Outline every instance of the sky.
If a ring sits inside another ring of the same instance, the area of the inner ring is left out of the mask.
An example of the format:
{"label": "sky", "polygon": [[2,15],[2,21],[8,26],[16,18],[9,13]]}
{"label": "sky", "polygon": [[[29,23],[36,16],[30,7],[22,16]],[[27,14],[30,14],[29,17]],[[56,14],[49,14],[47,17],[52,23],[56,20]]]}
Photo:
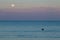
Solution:
{"label": "sky", "polygon": [[60,20],[60,0],[0,0],[0,20]]}

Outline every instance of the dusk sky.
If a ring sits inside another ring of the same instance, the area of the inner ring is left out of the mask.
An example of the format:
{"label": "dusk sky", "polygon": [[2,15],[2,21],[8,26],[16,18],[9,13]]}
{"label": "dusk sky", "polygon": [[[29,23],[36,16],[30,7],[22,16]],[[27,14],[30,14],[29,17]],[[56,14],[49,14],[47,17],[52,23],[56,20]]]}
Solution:
{"label": "dusk sky", "polygon": [[0,0],[0,20],[60,20],[60,0]]}

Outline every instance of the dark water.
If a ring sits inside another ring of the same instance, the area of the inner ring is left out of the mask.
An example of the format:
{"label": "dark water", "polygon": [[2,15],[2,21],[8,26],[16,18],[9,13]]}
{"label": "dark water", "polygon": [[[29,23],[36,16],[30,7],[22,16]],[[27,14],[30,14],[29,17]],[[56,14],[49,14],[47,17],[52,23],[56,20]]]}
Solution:
{"label": "dark water", "polygon": [[[2,38],[60,38],[60,21],[0,21],[0,40]],[[4,40],[5,39],[3,39],[3,40]],[[6,40],[7,40],[8,39],[6,39]]]}

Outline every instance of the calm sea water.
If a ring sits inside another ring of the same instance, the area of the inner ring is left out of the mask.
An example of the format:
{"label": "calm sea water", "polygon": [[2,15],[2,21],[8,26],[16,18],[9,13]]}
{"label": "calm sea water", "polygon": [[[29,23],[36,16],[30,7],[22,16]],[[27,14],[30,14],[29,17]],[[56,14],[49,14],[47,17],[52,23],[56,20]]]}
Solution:
{"label": "calm sea water", "polygon": [[0,39],[3,38],[60,38],[60,21],[0,21]]}

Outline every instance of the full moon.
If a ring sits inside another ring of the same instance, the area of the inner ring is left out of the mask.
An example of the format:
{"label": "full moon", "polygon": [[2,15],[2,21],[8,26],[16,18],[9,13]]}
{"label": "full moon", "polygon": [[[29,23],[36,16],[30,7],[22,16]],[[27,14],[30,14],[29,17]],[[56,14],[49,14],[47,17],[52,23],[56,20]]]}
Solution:
{"label": "full moon", "polygon": [[15,7],[15,4],[11,4],[11,7]]}

